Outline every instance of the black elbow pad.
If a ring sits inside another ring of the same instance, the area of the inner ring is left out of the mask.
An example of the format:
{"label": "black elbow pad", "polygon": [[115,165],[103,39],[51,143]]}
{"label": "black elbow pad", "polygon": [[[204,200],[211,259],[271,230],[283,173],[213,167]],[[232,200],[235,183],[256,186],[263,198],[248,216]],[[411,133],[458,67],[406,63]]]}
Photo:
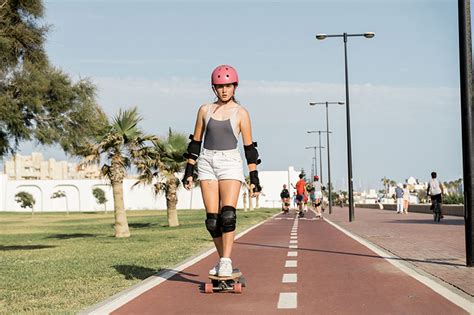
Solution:
{"label": "black elbow pad", "polygon": [[192,159],[192,160],[196,161],[199,156],[201,151],[201,147],[202,141],[197,141],[193,139],[193,135],[192,134],[188,137],[191,141],[188,145],[187,152],[183,156],[188,159]]}
{"label": "black elbow pad", "polygon": [[254,142],[252,144],[245,146],[244,144],[244,150],[247,163],[247,164],[251,164],[253,163],[257,164],[257,165],[261,163],[258,152],[256,148],[258,143]]}

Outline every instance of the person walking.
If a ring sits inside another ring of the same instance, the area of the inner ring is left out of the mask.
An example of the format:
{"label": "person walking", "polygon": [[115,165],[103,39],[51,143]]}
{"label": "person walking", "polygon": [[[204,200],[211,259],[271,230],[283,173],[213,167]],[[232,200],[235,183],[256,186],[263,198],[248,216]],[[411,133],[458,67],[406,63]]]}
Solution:
{"label": "person walking", "polygon": [[409,202],[410,198],[410,192],[407,184],[403,184],[403,213],[406,214],[408,213]]}
{"label": "person walking", "polygon": [[396,188],[395,189],[395,195],[397,207],[397,214],[399,214],[403,213],[403,189],[401,188],[401,184],[398,184]]}
{"label": "person walking", "polygon": [[237,102],[234,96],[239,83],[237,71],[230,65],[221,65],[214,69],[211,75],[211,87],[218,100],[213,103],[201,105],[198,111],[194,130],[194,134],[190,135],[190,142],[185,156],[188,160],[182,182],[187,191],[191,189],[194,170],[196,166],[206,213],[205,225],[213,240],[219,256],[219,262],[209,270],[209,275],[231,276],[233,270],[231,256],[237,220],[236,209],[237,201],[244,178],[241,154],[238,148],[238,137],[242,136],[246,161],[248,166],[250,181],[250,188],[249,197],[257,197],[261,190],[257,168],[260,162],[259,155],[252,137],[250,116],[247,110]]}

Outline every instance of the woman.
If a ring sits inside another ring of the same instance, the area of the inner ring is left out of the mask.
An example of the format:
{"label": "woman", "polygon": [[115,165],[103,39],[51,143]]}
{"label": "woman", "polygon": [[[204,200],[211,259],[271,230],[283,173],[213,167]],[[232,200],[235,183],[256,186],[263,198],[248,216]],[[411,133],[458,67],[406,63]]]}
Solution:
{"label": "woman", "polygon": [[[219,262],[209,271],[209,275],[230,276],[233,270],[231,256],[235,233],[236,219],[236,207],[239,194],[244,179],[241,155],[237,146],[239,137],[241,133],[251,184],[251,197],[256,197],[261,190],[258,175],[257,166],[260,162],[256,145],[252,139],[251,126],[249,114],[245,108],[239,105],[235,98],[235,92],[239,82],[237,72],[233,67],[226,65],[220,65],[213,71],[211,77],[212,89],[217,98],[215,103],[202,105],[199,109],[195,125],[194,134],[189,136],[191,140],[186,156],[188,160],[183,180],[184,187],[188,190],[192,188],[192,177],[196,163],[203,200],[206,210],[206,227],[212,237],[220,258]],[[201,143],[204,147],[201,153]]]}

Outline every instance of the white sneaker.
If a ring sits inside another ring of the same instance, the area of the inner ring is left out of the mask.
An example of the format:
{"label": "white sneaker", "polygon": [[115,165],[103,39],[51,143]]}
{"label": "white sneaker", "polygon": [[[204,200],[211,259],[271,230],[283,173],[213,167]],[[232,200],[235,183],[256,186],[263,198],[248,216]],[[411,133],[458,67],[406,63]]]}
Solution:
{"label": "white sneaker", "polygon": [[229,277],[232,275],[233,271],[232,262],[230,258],[221,258],[220,261],[218,268],[218,276],[221,277]]}
{"label": "white sneaker", "polygon": [[218,274],[219,266],[219,261],[214,267],[209,270],[209,275],[210,275],[214,276]]}

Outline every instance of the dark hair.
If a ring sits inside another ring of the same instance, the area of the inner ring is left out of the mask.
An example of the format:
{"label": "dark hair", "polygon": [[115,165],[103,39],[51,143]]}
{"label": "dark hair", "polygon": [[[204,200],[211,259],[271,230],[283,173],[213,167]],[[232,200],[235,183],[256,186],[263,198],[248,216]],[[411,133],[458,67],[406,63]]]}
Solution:
{"label": "dark hair", "polygon": [[305,176],[303,174],[299,174],[299,178],[301,179]]}
{"label": "dark hair", "polygon": [[437,173],[435,172],[431,172],[431,176],[432,178],[436,178],[437,177]]}

